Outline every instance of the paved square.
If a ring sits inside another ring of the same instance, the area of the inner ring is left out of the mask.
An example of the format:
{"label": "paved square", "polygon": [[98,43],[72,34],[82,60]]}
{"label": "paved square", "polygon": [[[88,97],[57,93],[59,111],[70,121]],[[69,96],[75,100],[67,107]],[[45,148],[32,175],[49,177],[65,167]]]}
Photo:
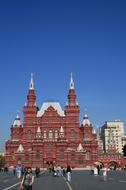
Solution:
{"label": "paved square", "polygon": [[[35,182],[33,186],[33,190],[107,190],[122,190],[126,188],[126,171],[110,171],[108,174],[108,178],[106,182],[103,182],[101,179],[101,175],[99,176],[90,175],[90,172],[88,171],[72,171],[72,180],[68,185],[68,182],[62,177],[56,177],[50,176],[47,174],[42,175],[38,178],[35,179]],[[14,186],[13,185],[20,182],[19,181],[19,180],[11,174],[10,173],[8,174],[0,174],[0,190],[17,190],[17,189],[19,185],[18,184]]]}

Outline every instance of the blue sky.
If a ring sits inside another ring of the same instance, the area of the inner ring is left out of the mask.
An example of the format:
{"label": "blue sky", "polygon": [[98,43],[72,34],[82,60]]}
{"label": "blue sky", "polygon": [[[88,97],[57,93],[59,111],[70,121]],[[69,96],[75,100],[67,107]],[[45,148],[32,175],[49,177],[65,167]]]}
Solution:
{"label": "blue sky", "polygon": [[120,119],[126,122],[126,87],[125,83],[126,79],[126,13],[126,2],[123,0],[48,0],[42,1],[34,0],[1,0],[0,3],[0,88],[0,149],[3,149],[4,140],[9,138],[10,134],[10,125],[12,124],[16,114],[16,109],[20,110],[20,114],[22,117],[22,109],[27,97],[28,87],[31,72],[34,72],[35,87],[38,105],[40,108],[44,100],[59,100],[63,108],[66,103],[69,85],[70,73],[72,70],[74,78],[77,97],[81,110],[80,117],[81,122],[86,109],[91,121],[94,126],[101,125],[107,120]]}

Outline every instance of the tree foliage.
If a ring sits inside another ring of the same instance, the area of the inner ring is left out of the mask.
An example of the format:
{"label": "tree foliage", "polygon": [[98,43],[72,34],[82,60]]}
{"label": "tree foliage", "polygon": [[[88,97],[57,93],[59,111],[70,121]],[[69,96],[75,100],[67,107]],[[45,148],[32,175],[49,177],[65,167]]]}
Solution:
{"label": "tree foliage", "polygon": [[126,143],[123,147],[123,155],[126,156]]}
{"label": "tree foliage", "polygon": [[0,156],[0,167],[4,167],[5,163],[5,157],[1,155]]}

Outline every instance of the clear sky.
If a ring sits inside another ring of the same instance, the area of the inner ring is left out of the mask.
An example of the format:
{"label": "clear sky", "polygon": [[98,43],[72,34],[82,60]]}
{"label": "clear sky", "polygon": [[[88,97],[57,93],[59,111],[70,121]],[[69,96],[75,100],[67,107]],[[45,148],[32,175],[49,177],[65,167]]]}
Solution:
{"label": "clear sky", "polygon": [[7,0],[1,0],[0,5],[0,90],[0,149],[3,149],[3,144],[4,140],[9,138],[10,134],[10,127],[14,120],[16,114],[16,110],[20,110],[20,114],[22,117],[22,109],[26,100],[31,71],[34,73],[35,87],[38,105],[40,108],[44,100],[59,100],[63,109],[66,102],[69,85],[70,73],[72,70],[74,78],[77,98],[81,110],[80,119],[81,122],[86,109],[91,121],[94,126],[101,125],[107,120],[121,119],[126,122],[126,34],[126,1],[122,0]]}

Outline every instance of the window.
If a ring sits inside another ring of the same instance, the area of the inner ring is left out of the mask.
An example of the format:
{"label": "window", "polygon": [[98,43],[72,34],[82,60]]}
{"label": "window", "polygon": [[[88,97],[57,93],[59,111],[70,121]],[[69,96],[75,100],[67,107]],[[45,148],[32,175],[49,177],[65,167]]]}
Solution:
{"label": "window", "polygon": [[87,152],[85,158],[85,160],[90,160],[90,152]]}
{"label": "window", "polygon": [[44,135],[43,136],[45,140],[47,138],[47,134],[45,129],[44,131]]}
{"label": "window", "polygon": [[36,159],[39,160],[40,158],[40,151],[38,149],[36,152]]}
{"label": "window", "polygon": [[79,164],[83,164],[83,159],[81,158],[79,158],[78,162]]}
{"label": "window", "polygon": [[55,130],[55,137],[57,140],[58,136],[58,132],[59,131]]}
{"label": "window", "polygon": [[29,162],[29,155],[25,155],[25,161],[28,162]]}
{"label": "window", "polygon": [[49,139],[52,139],[53,138],[53,134],[51,129],[49,132]]}
{"label": "window", "polygon": [[76,134],[74,130],[72,129],[70,132],[70,138],[73,142],[75,139]]}
{"label": "window", "polygon": [[59,155],[60,160],[61,159],[64,159],[64,152],[62,150]]}
{"label": "window", "polygon": [[22,162],[20,158],[18,161],[19,166],[21,163],[22,165]]}
{"label": "window", "polygon": [[30,130],[28,130],[27,137],[28,135],[28,140],[31,140],[32,138],[32,131]]}
{"label": "window", "polygon": [[76,161],[75,155],[73,154],[71,154],[71,161]]}

